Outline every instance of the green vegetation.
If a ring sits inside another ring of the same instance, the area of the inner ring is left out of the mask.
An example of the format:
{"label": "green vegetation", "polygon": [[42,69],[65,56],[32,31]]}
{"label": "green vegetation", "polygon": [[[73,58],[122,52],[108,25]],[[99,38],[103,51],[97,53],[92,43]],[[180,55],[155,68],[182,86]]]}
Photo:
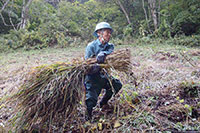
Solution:
{"label": "green vegetation", "polygon": [[[113,34],[113,40],[117,40],[121,45],[123,40],[128,41],[135,40],[135,38],[144,38],[148,39],[157,38],[174,40],[171,42],[174,44],[190,46],[199,46],[200,20],[199,0],[155,0],[151,1],[145,0],[144,1],[138,0],[134,1],[128,0],[126,2],[119,0],[104,1],[102,0],[94,1],[96,0],[77,0],[73,1],[66,0],[59,2],[54,1],[34,0],[35,1],[30,0],[26,1],[20,0],[13,1],[3,0],[0,3],[1,10],[0,15],[0,52],[2,52],[19,49],[29,50],[34,49],[39,49],[49,47],[66,47],[82,45],[93,39],[92,33],[93,33],[95,26],[98,22],[105,21],[109,22],[112,26],[115,32]],[[151,4],[155,4],[156,8],[154,9]],[[154,11],[156,19],[153,16]],[[185,39],[185,35],[189,36]]]}

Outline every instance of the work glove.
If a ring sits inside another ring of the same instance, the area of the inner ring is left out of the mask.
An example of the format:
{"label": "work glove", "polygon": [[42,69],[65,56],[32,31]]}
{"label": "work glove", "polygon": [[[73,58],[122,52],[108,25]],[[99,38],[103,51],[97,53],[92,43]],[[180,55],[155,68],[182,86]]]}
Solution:
{"label": "work glove", "polygon": [[97,63],[102,64],[100,63],[104,63],[106,56],[106,54],[102,52],[100,52],[97,56],[96,58],[97,62]]}
{"label": "work glove", "polygon": [[88,73],[89,74],[93,74],[98,73],[101,69],[101,67],[97,64],[93,64],[95,65],[92,65]]}

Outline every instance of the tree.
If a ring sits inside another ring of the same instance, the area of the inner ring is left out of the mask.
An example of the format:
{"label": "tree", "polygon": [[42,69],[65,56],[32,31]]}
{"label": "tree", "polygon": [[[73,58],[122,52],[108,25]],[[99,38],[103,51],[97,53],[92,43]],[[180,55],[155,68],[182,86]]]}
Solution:
{"label": "tree", "polygon": [[1,9],[0,12],[0,25],[2,28],[0,29],[0,33],[8,33],[6,32],[10,30],[8,29],[14,28],[15,30],[15,22],[13,22],[13,17],[16,16],[15,12],[12,11],[14,10],[11,10],[13,4],[10,4],[10,0],[5,0],[7,1],[1,1],[0,4]]}
{"label": "tree", "polygon": [[151,14],[154,26],[155,32],[157,30],[158,26],[157,14],[156,5],[156,0],[148,0],[148,2],[150,9]]}
{"label": "tree", "polygon": [[126,18],[129,25],[130,24],[131,26],[131,20],[130,22],[129,16],[127,12],[124,7],[120,1],[121,0],[116,0],[117,3],[120,7],[125,15]]}
{"label": "tree", "polygon": [[4,25],[8,26],[8,25],[5,21],[4,17],[3,17],[2,13],[10,1],[11,0],[7,0],[7,2],[6,0],[4,4],[3,1],[1,3],[2,7],[0,11],[0,15],[2,20],[4,24]]}
{"label": "tree", "polygon": [[198,34],[200,33],[200,11],[199,9],[200,5],[200,1],[198,0],[166,0],[161,3],[161,11],[166,10],[168,13],[167,17],[166,15],[166,20],[167,20],[171,28],[172,37],[173,36],[177,34],[183,34],[187,35]]}
{"label": "tree", "polygon": [[3,27],[0,32],[1,33],[5,33],[9,31],[11,29],[17,30],[18,29],[24,29],[27,24],[29,16],[28,14],[29,12],[29,8],[33,0],[17,0],[13,1],[7,0],[6,1],[2,1],[0,7],[1,7],[0,14],[1,22],[0,20],[0,25],[4,26]]}
{"label": "tree", "polygon": [[28,17],[29,7],[33,0],[28,0],[28,2],[25,1],[27,0],[23,0],[23,2],[21,14],[21,23],[20,21],[19,26],[22,30],[23,29],[26,27],[28,21]]}
{"label": "tree", "polygon": [[125,17],[126,19],[126,23],[123,24],[124,26],[123,32],[130,35],[131,34],[132,34],[134,30],[133,23],[134,16],[135,14],[133,5],[134,1],[135,0],[125,0],[127,1],[119,0],[113,0],[114,3],[116,3],[114,4],[118,6],[121,12]]}
{"label": "tree", "polygon": [[142,4],[143,8],[146,21],[148,27],[148,31],[150,31],[149,20],[145,6],[144,0],[142,0]]}

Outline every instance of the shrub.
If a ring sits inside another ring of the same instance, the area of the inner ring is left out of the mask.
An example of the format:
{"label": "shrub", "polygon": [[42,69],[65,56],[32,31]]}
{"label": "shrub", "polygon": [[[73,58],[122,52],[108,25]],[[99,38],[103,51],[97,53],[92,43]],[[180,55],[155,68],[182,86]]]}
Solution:
{"label": "shrub", "polygon": [[171,43],[177,45],[182,45],[192,47],[199,47],[200,45],[200,35],[185,36],[183,34],[182,36],[176,37],[172,39],[170,39],[166,42],[169,43]]}

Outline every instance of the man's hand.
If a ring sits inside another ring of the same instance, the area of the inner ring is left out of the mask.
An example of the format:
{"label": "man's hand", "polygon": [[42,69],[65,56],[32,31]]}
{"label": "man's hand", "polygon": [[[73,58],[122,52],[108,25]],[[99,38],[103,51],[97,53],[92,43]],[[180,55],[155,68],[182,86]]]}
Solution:
{"label": "man's hand", "polygon": [[106,56],[106,54],[102,52],[101,52],[97,55],[96,60],[97,58],[97,63],[100,63],[98,64],[103,63],[104,63]]}

